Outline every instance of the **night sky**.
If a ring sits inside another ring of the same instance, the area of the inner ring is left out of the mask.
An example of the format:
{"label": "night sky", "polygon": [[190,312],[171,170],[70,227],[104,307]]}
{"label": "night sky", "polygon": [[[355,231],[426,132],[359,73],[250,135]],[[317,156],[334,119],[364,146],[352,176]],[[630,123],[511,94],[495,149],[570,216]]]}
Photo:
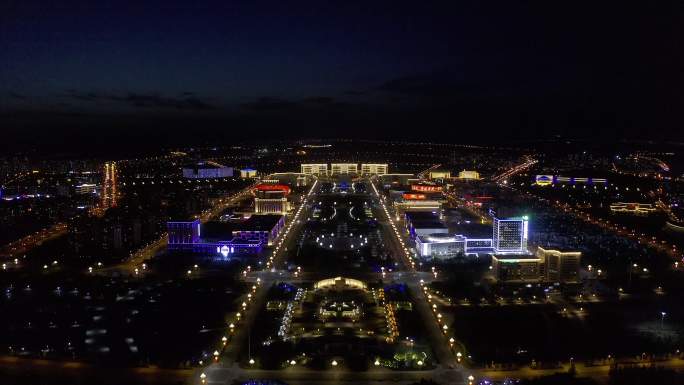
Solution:
{"label": "night sky", "polygon": [[618,138],[684,140],[684,7],[680,1],[620,2],[567,2],[545,1],[530,3],[477,1],[471,2],[368,2],[224,1],[200,6],[185,2],[145,2],[145,6],[103,1],[37,3],[5,0],[0,3],[0,120],[4,146],[118,146],[153,140],[161,144],[227,143],[231,140],[312,137],[415,139],[477,142],[549,138],[557,135],[608,141]]}

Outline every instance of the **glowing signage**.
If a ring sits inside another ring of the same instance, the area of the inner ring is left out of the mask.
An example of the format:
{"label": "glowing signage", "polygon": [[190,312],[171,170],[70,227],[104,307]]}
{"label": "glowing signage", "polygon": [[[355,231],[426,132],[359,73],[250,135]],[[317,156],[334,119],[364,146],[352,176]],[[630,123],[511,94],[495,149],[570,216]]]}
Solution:
{"label": "glowing signage", "polygon": [[426,200],[426,198],[427,198],[425,194],[405,193],[403,195],[403,199],[406,200]]}
{"label": "glowing signage", "polygon": [[255,187],[255,190],[263,192],[279,191],[283,192],[286,195],[290,193],[290,187],[286,185],[280,184],[260,184]]}
{"label": "glowing signage", "polygon": [[411,190],[413,191],[426,192],[439,192],[443,191],[441,186],[429,185],[411,185]]}
{"label": "glowing signage", "polygon": [[535,181],[537,185],[539,185],[543,186],[552,184],[554,179],[553,175],[536,175]]}

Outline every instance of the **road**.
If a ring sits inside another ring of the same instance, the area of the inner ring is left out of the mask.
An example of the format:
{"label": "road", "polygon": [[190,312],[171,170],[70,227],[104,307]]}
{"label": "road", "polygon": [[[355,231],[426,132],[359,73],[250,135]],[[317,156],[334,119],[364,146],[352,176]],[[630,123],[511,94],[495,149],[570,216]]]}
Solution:
{"label": "road", "polygon": [[[430,272],[417,272],[406,260],[406,254],[397,233],[392,227],[392,223],[382,206],[374,205],[375,216],[380,223],[384,242],[395,259],[397,268],[392,272],[385,272],[384,279],[380,273],[367,273],[370,280],[382,279],[386,282],[396,281],[406,283],[415,295],[416,308],[425,325],[428,336],[440,364],[435,370],[398,372],[383,368],[373,368],[366,372],[354,372],[341,367],[321,372],[299,367],[276,371],[248,369],[238,367],[236,361],[245,345],[248,333],[260,308],[264,305],[267,288],[277,281],[285,281],[294,283],[305,282],[330,277],[324,272],[304,272],[296,274],[274,268],[250,272],[243,278],[249,282],[259,282],[263,285],[245,314],[244,324],[239,327],[229,345],[224,351],[221,361],[200,370],[195,374],[198,381],[201,372],[205,373],[207,384],[228,384],[237,379],[259,378],[268,379],[279,379],[291,384],[347,383],[354,384],[397,383],[410,383],[425,379],[433,379],[445,383],[463,383],[466,376],[462,367],[458,365],[436,320],[421,288],[421,281],[430,282],[434,277]],[[282,241],[277,241],[280,252],[275,252],[272,266],[281,267],[287,252],[296,250],[296,243],[305,223],[304,219],[294,222]],[[306,212],[309,208],[305,206],[299,218],[307,218]]]}
{"label": "road", "polygon": [[58,223],[35,233],[24,237],[4,246],[0,250],[0,256],[7,258],[14,258],[22,256],[35,247],[42,245],[46,241],[58,238],[66,234],[67,230],[67,225],[64,223]]}

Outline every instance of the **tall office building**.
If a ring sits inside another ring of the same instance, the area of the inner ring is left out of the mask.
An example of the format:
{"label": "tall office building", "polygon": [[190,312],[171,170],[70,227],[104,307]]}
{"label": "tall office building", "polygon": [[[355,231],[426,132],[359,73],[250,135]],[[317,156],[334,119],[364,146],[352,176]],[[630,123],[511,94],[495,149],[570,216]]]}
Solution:
{"label": "tall office building", "polygon": [[492,242],[495,253],[527,253],[528,227],[528,216],[502,219],[493,216],[493,237]]}

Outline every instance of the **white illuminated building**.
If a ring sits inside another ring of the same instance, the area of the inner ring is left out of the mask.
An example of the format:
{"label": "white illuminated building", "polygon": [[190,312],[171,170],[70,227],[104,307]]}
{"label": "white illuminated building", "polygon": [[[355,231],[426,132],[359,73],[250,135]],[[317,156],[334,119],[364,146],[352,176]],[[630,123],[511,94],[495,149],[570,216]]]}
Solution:
{"label": "white illuminated building", "polygon": [[528,253],[527,246],[529,226],[528,216],[518,217],[502,219],[493,216],[493,230],[492,245],[495,253]]}
{"label": "white illuminated building", "polygon": [[254,197],[255,209],[255,214],[286,214],[289,210],[289,203],[285,197],[279,198],[262,198]]}
{"label": "white illuminated building", "polygon": [[350,174],[358,174],[358,164],[354,163],[332,163],[330,165],[331,175]]}
{"label": "white illuminated building", "polygon": [[446,259],[454,257],[460,254],[465,254],[466,248],[466,238],[461,235],[453,235],[442,233],[434,233],[436,234],[424,235],[420,235],[416,237],[416,249],[420,257],[427,258]]}
{"label": "white illuminated building", "polygon": [[361,174],[366,175],[386,175],[388,172],[388,164],[361,164]]}
{"label": "white illuminated building", "polygon": [[301,173],[307,175],[327,175],[328,173],[328,165],[324,163],[325,164],[301,164]]}

